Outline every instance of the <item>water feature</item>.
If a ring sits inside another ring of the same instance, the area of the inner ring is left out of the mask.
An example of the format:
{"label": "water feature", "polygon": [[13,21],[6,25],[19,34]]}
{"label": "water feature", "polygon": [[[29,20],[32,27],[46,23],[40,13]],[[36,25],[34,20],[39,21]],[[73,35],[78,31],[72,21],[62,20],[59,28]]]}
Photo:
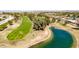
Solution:
{"label": "water feature", "polygon": [[51,41],[46,43],[42,42],[31,47],[42,48],[68,48],[72,47],[73,43],[73,39],[72,35],[68,32],[64,30],[52,27],[48,28],[51,30],[54,36],[53,35],[52,40],[49,40]]}

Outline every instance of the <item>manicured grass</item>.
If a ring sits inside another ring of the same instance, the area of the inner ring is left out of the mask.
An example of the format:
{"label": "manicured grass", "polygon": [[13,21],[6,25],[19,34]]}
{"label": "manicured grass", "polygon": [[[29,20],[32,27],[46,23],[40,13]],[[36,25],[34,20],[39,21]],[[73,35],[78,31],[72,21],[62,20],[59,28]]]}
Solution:
{"label": "manicured grass", "polygon": [[9,39],[7,40],[15,41],[21,39],[31,31],[32,27],[32,23],[28,17],[24,16],[22,16],[22,24],[17,28],[10,33],[9,33],[7,37]]}
{"label": "manicured grass", "polygon": [[3,31],[6,27],[7,29],[7,24],[9,23],[5,23],[5,24],[0,25],[0,31]]}

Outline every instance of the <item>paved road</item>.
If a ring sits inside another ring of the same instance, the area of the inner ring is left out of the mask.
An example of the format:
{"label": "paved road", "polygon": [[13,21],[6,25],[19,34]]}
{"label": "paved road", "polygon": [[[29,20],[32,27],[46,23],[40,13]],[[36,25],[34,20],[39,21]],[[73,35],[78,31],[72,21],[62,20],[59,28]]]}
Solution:
{"label": "paved road", "polygon": [[10,16],[8,18],[2,21],[0,21],[0,25],[1,25],[9,21],[10,20],[14,19],[14,17]]}

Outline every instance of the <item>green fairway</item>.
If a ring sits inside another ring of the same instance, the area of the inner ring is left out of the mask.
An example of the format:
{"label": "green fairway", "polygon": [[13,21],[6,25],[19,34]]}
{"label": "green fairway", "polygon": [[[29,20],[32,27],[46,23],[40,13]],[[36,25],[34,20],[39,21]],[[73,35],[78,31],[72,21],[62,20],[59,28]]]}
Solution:
{"label": "green fairway", "polygon": [[22,20],[22,24],[17,28],[10,33],[9,33],[7,37],[9,39],[7,40],[15,41],[21,39],[31,31],[32,27],[32,23],[28,17],[24,16],[20,19]]}

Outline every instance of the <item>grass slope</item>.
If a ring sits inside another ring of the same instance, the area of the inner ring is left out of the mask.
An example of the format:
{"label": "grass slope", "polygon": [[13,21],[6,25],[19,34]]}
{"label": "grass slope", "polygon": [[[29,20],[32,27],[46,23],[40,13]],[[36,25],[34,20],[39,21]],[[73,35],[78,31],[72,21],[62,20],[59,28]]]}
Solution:
{"label": "grass slope", "polygon": [[22,24],[17,28],[10,33],[9,33],[7,37],[9,39],[7,40],[15,41],[21,39],[26,35],[29,33],[32,28],[32,23],[29,19],[28,17],[24,16],[22,18]]}

